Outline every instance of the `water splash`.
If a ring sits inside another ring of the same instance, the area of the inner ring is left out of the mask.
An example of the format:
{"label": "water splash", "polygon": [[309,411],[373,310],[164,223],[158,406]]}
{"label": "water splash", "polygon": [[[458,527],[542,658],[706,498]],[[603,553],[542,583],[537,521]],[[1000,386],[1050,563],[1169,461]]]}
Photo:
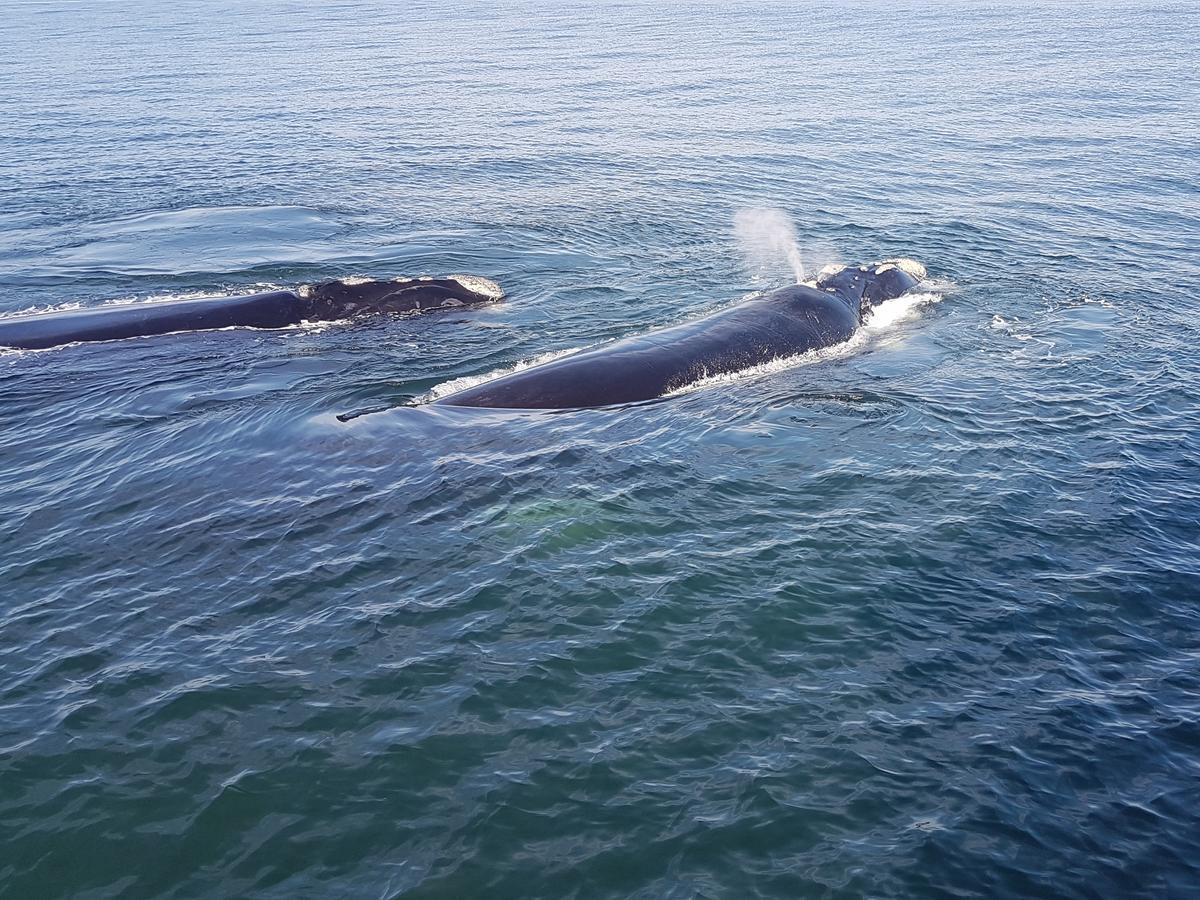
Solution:
{"label": "water splash", "polygon": [[796,283],[804,282],[804,269],[795,229],[788,215],[780,209],[755,207],[738,210],[734,217],[734,234],[745,259],[747,267],[753,280],[757,282],[771,279],[772,275],[789,269]]}
{"label": "water splash", "polygon": [[921,313],[922,307],[939,302],[943,299],[944,294],[935,290],[907,293],[873,307],[867,314],[863,323],[863,329],[874,331],[882,331],[902,322],[915,318]]}

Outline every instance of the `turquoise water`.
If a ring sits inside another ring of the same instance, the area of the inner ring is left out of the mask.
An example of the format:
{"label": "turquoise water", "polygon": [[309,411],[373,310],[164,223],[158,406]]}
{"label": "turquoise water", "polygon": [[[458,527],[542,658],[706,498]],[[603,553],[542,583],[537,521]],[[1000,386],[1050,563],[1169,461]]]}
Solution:
{"label": "turquoise water", "polygon": [[[352,274],[477,271],[506,285],[507,304],[458,315],[267,332],[234,330],[0,355],[0,887],[4,897],[1190,897],[1200,886],[1200,398],[1197,8],[1189,3],[848,5],[220,4],[10,4],[0,42],[0,312],[120,300],[220,294]],[[444,383],[687,319],[789,278],[787,266],[748,267],[732,227],[739,209],[780,208],[794,224],[806,267],[904,254],[927,262],[934,296],[836,354],[628,409],[529,415],[411,405]]]}

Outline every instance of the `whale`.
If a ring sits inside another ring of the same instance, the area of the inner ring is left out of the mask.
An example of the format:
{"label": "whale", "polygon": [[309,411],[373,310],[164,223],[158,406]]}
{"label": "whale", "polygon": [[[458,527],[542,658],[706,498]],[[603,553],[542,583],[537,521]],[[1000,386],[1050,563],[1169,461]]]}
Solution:
{"label": "whale", "polygon": [[431,401],[442,406],[518,409],[579,409],[628,404],[658,398],[707,377],[729,373],[841,343],[851,338],[874,306],[912,290],[927,276],[925,267],[915,260],[899,258],[866,265],[825,267],[812,282],[792,285],[756,296],[704,317],[575,353],[474,385]]}
{"label": "whale", "polygon": [[19,349],[40,349],[81,342],[109,341],[135,337],[235,327],[275,329],[306,322],[347,320],[370,314],[414,314],[479,306],[503,300],[504,292],[495,281],[476,275],[447,275],[387,279],[347,278],[300,286],[295,291],[281,290],[237,296],[106,304],[93,307],[25,314],[0,318],[0,347]]}

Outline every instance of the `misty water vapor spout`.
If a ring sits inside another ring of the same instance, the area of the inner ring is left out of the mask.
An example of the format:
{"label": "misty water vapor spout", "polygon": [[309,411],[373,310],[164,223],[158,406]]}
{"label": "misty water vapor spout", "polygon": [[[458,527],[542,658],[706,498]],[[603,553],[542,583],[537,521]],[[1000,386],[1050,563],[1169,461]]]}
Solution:
{"label": "misty water vapor spout", "polygon": [[757,280],[768,278],[775,272],[789,269],[796,283],[804,282],[804,273],[801,255],[794,226],[785,212],[774,208],[747,208],[738,211],[734,217],[734,234],[743,254],[751,276]]}

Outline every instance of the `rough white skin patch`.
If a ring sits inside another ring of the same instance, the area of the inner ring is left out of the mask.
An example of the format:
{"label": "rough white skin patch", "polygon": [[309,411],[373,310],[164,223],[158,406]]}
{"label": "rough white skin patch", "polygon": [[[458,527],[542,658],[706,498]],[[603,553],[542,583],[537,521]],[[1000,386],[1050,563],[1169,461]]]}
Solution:
{"label": "rough white skin patch", "polygon": [[498,283],[484,277],[472,275],[456,275],[447,276],[448,278],[457,282],[471,292],[498,300],[504,296],[503,290]]}
{"label": "rough white skin patch", "polygon": [[[894,268],[899,269],[919,281],[925,279],[928,273],[924,265],[917,261],[909,258],[892,258],[876,263],[871,266],[862,266],[856,267],[861,271],[870,271],[877,276]],[[824,266],[817,275],[816,283],[825,278],[834,276],[848,268],[847,266],[838,264],[832,264]]]}
{"label": "rough white skin patch", "polygon": [[914,278],[921,280],[925,279],[928,273],[926,267],[918,261],[907,258],[896,258],[885,260],[884,264],[892,265],[900,269]]}

